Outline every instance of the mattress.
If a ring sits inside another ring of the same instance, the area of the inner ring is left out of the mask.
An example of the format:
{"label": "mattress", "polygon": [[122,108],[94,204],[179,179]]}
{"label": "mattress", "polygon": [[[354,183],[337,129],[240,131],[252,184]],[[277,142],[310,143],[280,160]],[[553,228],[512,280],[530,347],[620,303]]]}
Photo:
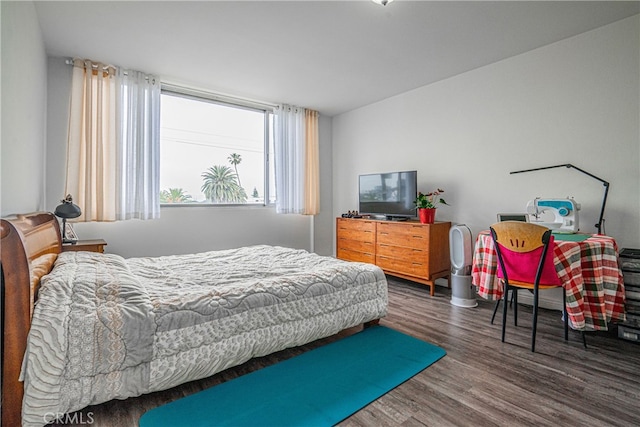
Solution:
{"label": "mattress", "polygon": [[387,308],[387,283],[382,270],[371,264],[347,262],[294,249],[261,245],[228,250],[162,257],[125,259],[117,255],[86,252],[62,252],[49,275],[43,277],[29,335],[22,373],[24,382],[23,425],[42,425],[51,420],[51,414],[63,414],[116,398],[121,399],[164,389],[208,376],[251,359],[332,335],[343,329],[385,316]]}

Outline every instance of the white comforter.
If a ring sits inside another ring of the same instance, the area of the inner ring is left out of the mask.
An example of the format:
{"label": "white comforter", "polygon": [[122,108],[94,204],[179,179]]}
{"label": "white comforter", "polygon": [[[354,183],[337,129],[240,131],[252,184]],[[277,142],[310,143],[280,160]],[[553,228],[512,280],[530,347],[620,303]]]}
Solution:
{"label": "white comforter", "polygon": [[282,247],[254,246],[237,249],[166,257],[125,259],[116,255],[84,252],[65,252],[60,254],[51,273],[43,278],[33,317],[23,369],[25,394],[23,406],[23,425],[42,425],[51,420],[52,414],[65,413],[116,398],[125,398],[168,388],[191,380],[203,378],[256,357],[332,335],[342,330],[387,315],[387,283],[382,270],[370,264],[351,263]]}

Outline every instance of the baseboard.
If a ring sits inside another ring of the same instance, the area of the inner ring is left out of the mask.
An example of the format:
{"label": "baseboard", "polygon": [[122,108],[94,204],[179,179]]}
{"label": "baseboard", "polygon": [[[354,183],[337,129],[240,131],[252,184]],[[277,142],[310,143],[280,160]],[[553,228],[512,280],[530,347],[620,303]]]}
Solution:
{"label": "baseboard", "polygon": [[[556,289],[549,289],[540,291],[539,300],[539,307],[554,310],[563,311],[562,292],[561,288]],[[531,306],[533,305],[533,294],[527,290],[519,290],[518,301],[519,303]],[[434,282],[437,286],[448,287],[448,283],[446,278],[442,279],[438,279]]]}

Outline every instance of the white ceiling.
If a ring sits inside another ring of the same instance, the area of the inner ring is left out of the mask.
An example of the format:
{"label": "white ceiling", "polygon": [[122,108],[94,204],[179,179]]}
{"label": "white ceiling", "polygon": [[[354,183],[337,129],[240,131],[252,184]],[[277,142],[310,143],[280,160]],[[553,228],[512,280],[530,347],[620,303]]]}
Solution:
{"label": "white ceiling", "polygon": [[160,75],[163,80],[261,101],[299,105],[331,116],[513,56],[640,13],[640,2],[594,1],[541,2],[503,1],[438,2],[398,0],[384,7],[367,0],[337,1],[141,1],[106,1],[35,2],[48,55],[87,58]]}

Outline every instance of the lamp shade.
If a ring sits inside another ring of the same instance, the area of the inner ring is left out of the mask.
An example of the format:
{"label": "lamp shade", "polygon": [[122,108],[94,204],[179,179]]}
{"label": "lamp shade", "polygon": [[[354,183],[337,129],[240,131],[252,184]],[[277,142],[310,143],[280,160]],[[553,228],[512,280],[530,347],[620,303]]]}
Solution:
{"label": "lamp shade", "polygon": [[54,214],[59,217],[64,219],[75,218],[79,217],[82,213],[80,207],[74,204],[72,200],[72,196],[68,194],[65,199],[61,201],[62,203],[55,208]]}

